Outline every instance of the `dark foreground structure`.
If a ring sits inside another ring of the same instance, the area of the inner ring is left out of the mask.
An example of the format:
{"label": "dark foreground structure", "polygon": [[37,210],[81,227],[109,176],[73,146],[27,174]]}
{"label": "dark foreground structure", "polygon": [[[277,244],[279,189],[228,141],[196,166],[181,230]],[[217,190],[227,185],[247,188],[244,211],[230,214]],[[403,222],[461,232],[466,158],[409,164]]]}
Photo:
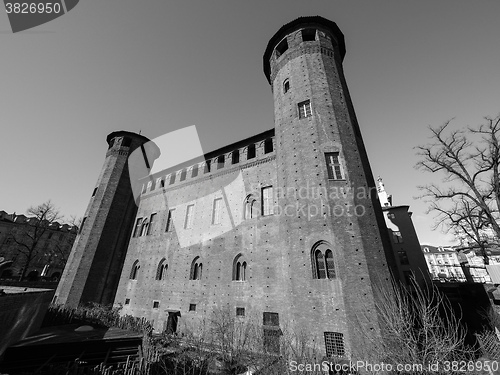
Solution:
{"label": "dark foreground structure", "polygon": [[144,136],[122,131],[109,134],[106,160],[55,297],[57,303],[73,306],[88,302],[123,304],[123,313],[145,317],[154,322],[156,330],[182,333],[187,328],[196,332],[217,308],[228,307],[235,319],[258,321],[262,326],[262,347],[255,349],[280,353],[280,334],[285,331],[305,334],[326,356],[369,359],[366,352],[371,343],[382,340],[374,289],[389,284],[390,274],[401,275],[388,236],[366,152],[344,76],[342,62],[346,52],[343,35],[335,23],[320,17],[301,17],[285,25],[270,39],[264,54],[264,72],[273,92],[275,125],[273,129],[206,154],[202,160],[192,160],[146,177],[137,207],[128,178],[131,174],[127,161],[131,152],[142,148],[148,169],[161,152]]}

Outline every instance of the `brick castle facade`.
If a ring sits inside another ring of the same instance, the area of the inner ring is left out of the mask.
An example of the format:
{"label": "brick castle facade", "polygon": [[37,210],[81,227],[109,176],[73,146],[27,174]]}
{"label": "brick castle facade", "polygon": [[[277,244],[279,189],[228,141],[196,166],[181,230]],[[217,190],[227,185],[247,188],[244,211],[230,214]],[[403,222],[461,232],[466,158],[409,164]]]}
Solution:
{"label": "brick castle facade", "polygon": [[161,152],[144,136],[122,131],[109,134],[105,163],[56,295],[57,302],[73,306],[90,301],[123,305],[123,313],[142,316],[154,321],[155,329],[181,332],[186,327],[200,325],[216,307],[228,307],[238,320],[257,315],[262,325],[267,350],[275,350],[279,330],[289,327],[306,331],[326,355],[359,357],[370,342],[381,340],[381,328],[375,305],[375,287],[389,283],[390,274],[399,275],[371,170],[344,76],[342,63],[345,52],[344,37],[336,24],[321,17],[301,17],[283,26],[270,40],[264,55],[264,72],[273,92],[275,125],[273,129],[204,155],[203,160],[192,160],[143,178],[143,190],[136,206],[129,178],[131,173],[127,161],[131,152],[142,149],[147,170]]}

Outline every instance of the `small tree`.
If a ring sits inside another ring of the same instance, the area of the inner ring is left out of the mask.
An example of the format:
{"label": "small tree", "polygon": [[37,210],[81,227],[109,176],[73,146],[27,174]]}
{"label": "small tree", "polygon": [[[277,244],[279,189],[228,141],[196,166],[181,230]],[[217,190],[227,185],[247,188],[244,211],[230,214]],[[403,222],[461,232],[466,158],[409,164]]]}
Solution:
{"label": "small tree", "polygon": [[11,234],[14,241],[18,246],[16,248],[19,253],[24,256],[23,268],[19,280],[23,280],[25,276],[29,266],[33,260],[42,250],[39,244],[51,225],[62,218],[61,214],[55,207],[53,203],[50,200],[37,206],[32,206],[27,211],[28,220],[24,225],[16,227],[16,228]]}
{"label": "small tree", "polygon": [[[427,172],[440,173],[443,178],[441,186],[434,184],[419,187],[423,192],[423,197],[429,198],[430,204],[429,211],[438,212],[436,228],[441,226],[465,237],[465,243],[479,249],[488,265],[486,250],[492,243],[492,237],[497,241],[500,237],[500,115],[494,118],[485,117],[485,123],[478,126],[465,129],[449,131],[450,120],[436,128],[430,128],[431,134],[431,142],[426,145],[416,147],[421,158],[416,167]],[[488,231],[492,232],[493,236],[485,235]]]}

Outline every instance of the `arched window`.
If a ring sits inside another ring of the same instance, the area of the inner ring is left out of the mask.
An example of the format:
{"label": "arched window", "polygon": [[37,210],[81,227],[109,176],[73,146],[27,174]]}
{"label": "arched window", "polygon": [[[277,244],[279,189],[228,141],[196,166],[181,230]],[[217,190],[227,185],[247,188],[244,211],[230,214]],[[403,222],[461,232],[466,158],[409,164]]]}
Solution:
{"label": "arched window", "polygon": [[316,278],[318,279],[322,279],[326,278],[324,257],[322,253],[320,250],[316,250],[315,254],[316,274]]}
{"label": "arched window", "polygon": [[233,281],[246,281],[246,277],[247,263],[242,255],[243,254],[238,254],[235,258],[233,262],[233,278],[232,276]]}
{"label": "arched window", "polygon": [[336,277],[335,269],[334,265],[333,254],[332,252],[329,248],[325,253],[326,273],[326,275],[328,279],[332,279]]}
{"label": "arched window", "polygon": [[135,280],[137,280],[138,276],[138,274],[140,267],[139,262],[140,261],[136,260],[133,265],[131,271],[130,275],[130,279]]}
{"label": "arched window", "polygon": [[200,257],[196,257],[193,261],[191,267],[190,276],[190,280],[200,280],[202,276],[202,272],[203,268],[202,263]]}
{"label": "arched window", "polygon": [[323,241],[319,241],[312,247],[311,254],[312,274],[314,279],[336,279],[336,274],[335,265],[332,247],[328,242]]}
{"label": "arched window", "polygon": [[156,280],[165,280],[167,271],[168,269],[168,265],[165,258],[163,258],[159,263],[157,270],[156,276]]}
{"label": "arched window", "polygon": [[245,199],[244,204],[244,218],[245,220],[253,218],[258,216],[256,209],[257,207],[256,200],[252,195],[248,195]]}

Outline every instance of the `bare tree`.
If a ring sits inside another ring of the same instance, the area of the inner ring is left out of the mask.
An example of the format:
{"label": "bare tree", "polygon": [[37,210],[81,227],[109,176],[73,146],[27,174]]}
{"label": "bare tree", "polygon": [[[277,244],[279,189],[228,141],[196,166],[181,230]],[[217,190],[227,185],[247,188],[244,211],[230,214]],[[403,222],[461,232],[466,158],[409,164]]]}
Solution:
{"label": "bare tree", "polygon": [[50,226],[62,218],[62,216],[59,211],[50,200],[39,205],[31,207],[26,211],[28,218],[25,224],[17,227],[11,234],[14,241],[17,245],[17,251],[25,257],[23,268],[19,280],[23,280],[25,276],[29,266],[33,260],[42,250],[40,244],[45,235],[46,232],[50,230]]}
{"label": "bare tree", "polygon": [[[400,365],[406,366],[397,373],[412,374],[445,374],[443,365],[448,362],[470,360],[474,350],[468,347],[465,342],[466,332],[460,323],[460,316],[456,316],[452,306],[443,294],[432,284],[424,287],[420,286],[413,279],[412,288],[406,288],[393,279],[392,286],[388,288],[379,284],[375,284],[376,306],[382,329],[382,341],[372,341],[369,345],[371,350],[377,352],[380,359],[385,363],[391,365],[395,372]],[[438,369],[430,367],[439,363]]]}
{"label": "bare tree", "polygon": [[438,213],[436,227],[442,227],[465,236],[466,242],[481,250],[483,256],[487,262],[486,250],[491,244],[491,235],[489,239],[485,234],[487,230],[493,231],[496,243],[500,237],[500,169],[500,115],[494,118],[485,117],[485,123],[478,126],[457,130],[449,130],[451,120],[436,128],[430,128],[431,134],[431,142],[426,145],[417,147],[418,153],[421,158],[416,167],[427,172],[438,173],[444,178],[441,185],[434,183],[419,187],[423,192],[423,196],[430,200],[430,210]]}

